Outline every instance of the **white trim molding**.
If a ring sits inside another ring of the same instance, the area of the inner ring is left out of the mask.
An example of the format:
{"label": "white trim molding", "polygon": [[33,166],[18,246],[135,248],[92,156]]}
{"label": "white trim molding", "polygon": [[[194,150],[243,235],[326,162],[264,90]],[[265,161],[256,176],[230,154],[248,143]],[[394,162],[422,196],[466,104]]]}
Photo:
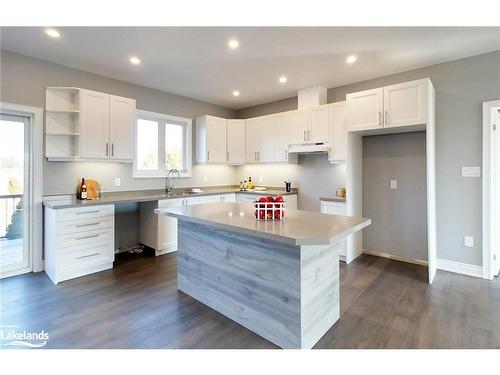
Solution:
{"label": "white trim molding", "polygon": [[424,260],[415,259],[411,259],[394,255],[387,253],[363,249],[363,253],[370,255],[399,261],[407,263],[415,264],[428,267],[428,262]]}
{"label": "white trim molding", "polygon": [[[0,112],[13,115],[22,115],[30,118],[30,143],[31,151],[29,168],[30,172],[29,194],[31,202],[29,234],[31,251],[30,268],[33,272],[39,272],[44,270],[43,259],[42,228],[42,204],[43,182],[43,138],[44,140],[43,117],[44,112],[43,108],[28,106],[5,102],[0,102]],[[10,276],[5,273],[5,277]]]}
{"label": "white trim molding", "polygon": [[492,221],[493,217],[492,206],[492,194],[493,182],[491,178],[492,158],[493,156],[491,151],[492,145],[491,110],[496,107],[500,107],[500,100],[483,102],[483,150],[482,197],[482,234],[483,242],[482,256],[483,262],[483,274],[485,279],[493,279],[493,266],[491,260],[493,255],[492,246]]}
{"label": "white trim molding", "polygon": [[437,269],[441,270],[474,277],[483,278],[483,267],[481,266],[468,264],[449,260],[443,259],[437,259]]}

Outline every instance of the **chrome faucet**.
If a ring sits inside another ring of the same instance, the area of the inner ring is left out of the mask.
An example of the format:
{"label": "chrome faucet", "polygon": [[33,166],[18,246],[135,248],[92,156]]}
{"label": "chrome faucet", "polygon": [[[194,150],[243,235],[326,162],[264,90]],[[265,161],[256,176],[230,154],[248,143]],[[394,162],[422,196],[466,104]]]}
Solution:
{"label": "chrome faucet", "polygon": [[172,190],[174,187],[173,182],[171,178],[171,174],[177,174],[177,176],[180,180],[180,173],[178,169],[170,169],[167,174],[165,181],[165,190],[167,194],[170,194]]}

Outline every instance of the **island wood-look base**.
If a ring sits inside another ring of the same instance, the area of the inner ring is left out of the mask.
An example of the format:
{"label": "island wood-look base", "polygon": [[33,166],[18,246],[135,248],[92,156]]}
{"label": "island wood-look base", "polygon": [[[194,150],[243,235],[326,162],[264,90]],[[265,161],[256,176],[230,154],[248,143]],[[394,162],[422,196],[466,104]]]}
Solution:
{"label": "island wood-look base", "polygon": [[189,295],[247,328],[283,348],[311,348],[339,318],[339,272],[338,251],[335,245],[292,245],[284,241],[267,239],[234,231],[197,223],[187,222],[179,219],[178,231],[177,275],[178,289]]}

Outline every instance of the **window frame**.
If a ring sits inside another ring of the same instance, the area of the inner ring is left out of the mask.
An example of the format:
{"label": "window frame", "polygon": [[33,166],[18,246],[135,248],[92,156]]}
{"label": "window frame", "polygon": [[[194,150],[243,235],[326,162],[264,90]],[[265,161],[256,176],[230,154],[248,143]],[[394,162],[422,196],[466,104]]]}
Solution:
{"label": "window frame", "polygon": [[[192,143],[192,119],[189,119],[171,115],[141,110],[137,110],[134,132],[135,143],[133,166],[133,178],[165,178],[168,172],[165,163],[166,154],[165,131],[165,124],[168,123],[178,124],[185,127],[185,142],[184,146],[185,164],[185,169],[180,172],[180,177],[185,178],[192,177],[192,156],[193,152]],[[158,169],[154,170],[141,170],[137,169],[137,153],[138,147],[137,143],[138,139],[138,128],[137,124],[139,119],[154,121],[158,122]]]}

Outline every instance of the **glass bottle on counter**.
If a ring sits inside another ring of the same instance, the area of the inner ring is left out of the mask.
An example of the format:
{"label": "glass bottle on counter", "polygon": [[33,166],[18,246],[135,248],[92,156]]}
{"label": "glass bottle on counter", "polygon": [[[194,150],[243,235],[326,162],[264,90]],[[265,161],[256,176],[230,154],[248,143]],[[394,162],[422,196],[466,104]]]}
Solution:
{"label": "glass bottle on counter", "polygon": [[243,185],[243,190],[247,190],[248,187],[247,180],[244,180]]}
{"label": "glass bottle on counter", "polygon": [[86,185],[85,180],[83,177],[82,179],[79,194],[79,198],[82,200],[86,200],[87,198],[87,189]]}
{"label": "glass bottle on counter", "polygon": [[252,181],[252,179],[250,176],[248,179],[248,183],[247,187],[249,190],[254,189],[254,185]]}

